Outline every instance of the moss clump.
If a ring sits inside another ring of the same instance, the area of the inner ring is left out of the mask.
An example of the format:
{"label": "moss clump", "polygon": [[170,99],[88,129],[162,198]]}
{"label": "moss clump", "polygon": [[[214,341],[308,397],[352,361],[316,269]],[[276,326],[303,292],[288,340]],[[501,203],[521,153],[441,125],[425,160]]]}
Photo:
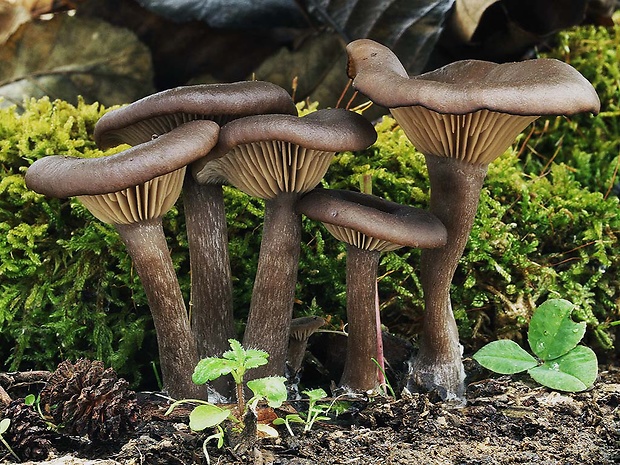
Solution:
{"label": "moss clump", "polygon": [[[88,357],[100,359],[114,366],[122,373],[138,381],[145,365],[156,358],[155,344],[144,340],[151,330],[150,318],[144,294],[121,242],[113,229],[95,219],[75,200],[48,199],[25,188],[23,175],[28,166],[38,158],[54,154],[89,157],[102,155],[92,140],[93,126],[105,111],[98,105],[87,105],[81,102],[76,107],[64,102],[43,100],[27,102],[23,114],[12,108],[0,110],[0,163],[2,175],[0,181],[0,354],[4,370],[35,368],[52,370],[61,360]],[[170,236],[174,237],[179,228],[172,215],[167,223]]]}

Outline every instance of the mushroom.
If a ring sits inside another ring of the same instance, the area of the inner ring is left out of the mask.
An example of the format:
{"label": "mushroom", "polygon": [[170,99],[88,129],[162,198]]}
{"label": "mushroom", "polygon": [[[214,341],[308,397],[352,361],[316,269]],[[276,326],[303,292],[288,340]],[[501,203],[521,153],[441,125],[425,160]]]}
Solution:
{"label": "mushroom", "polygon": [[[100,147],[107,148],[124,143],[136,145],[151,139],[153,135],[163,134],[188,121],[199,119],[210,119],[222,125],[231,120],[243,116],[265,113],[281,113],[297,115],[297,110],[289,94],[283,89],[275,84],[259,81],[249,81],[225,84],[211,84],[179,87],[148,96],[129,105],[107,113],[97,123],[95,129],[95,139]],[[232,290],[225,211],[221,184],[198,185],[188,173],[183,186],[183,201],[190,256],[191,294],[190,305],[192,330],[196,338],[201,357],[218,356],[228,348],[228,339],[235,337],[232,301]]]}
{"label": "mushroom", "polygon": [[286,361],[287,365],[290,370],[291,377],[295,377],[301,368],[310,336],[316,332],[321,327],[325,324],[325,320],[318,316],[297,317],[291,321],[289,340]]}
{"label": "mushroom", "polygon": [[377,368],[372,360],[377,359],[380,330],[378,310],[376,303],[377,289],[377,273],[381,252],[396,250],[404,246],[423,248],[436,248],[445,245],[447,240],[446,228],[435,216],[428,212],[414,207],[401,205],[370,194],[341,190],[314,189],[297,203],[297,211],[314,220],[321,221],[329,232],[339,240],[347,244],[347,256],[346,269],[348,338],[344,370],[339,385],[357,391],[367,391],[377,388]]}
{"label": "mushroom", "polygon": [[193,121],[153,140],[107,157],[84,159],[74,157],[50,156],[39,159],[28,169],[25,178],[27,186],[34,191],[52,197],[63,198],[75,196],[101,221],[114,225],[127,248],[145,290],[156,331],[163,382],[170,395],[179,398],[193,398],[202,396],[204,388],[191,383],[191,377],[198,360],[198,352],[190,327],[187,312],[169,252],[162,226],[162,217],[176,201],[181,191],[186,166],[205,155],[216,143],[219,126],[211,121]]}
{"label": "mushroom", "polygon": [[361,38],[346,46],[349,57],[348,72],[355,88],[377,104],[388,108],[414,146],[425,155],[431,186],[431,210],[445,225],[448,231],[448,244],[442,248],[422,252],[421,279],[425,295],[426,311],[418,356],[414,361],[408,388],[413,389],[417,385],[429,389],[438,388],[442,397],[462,399],[464,392],[464,373],[456,323],[452,311],[449,291],[452,279],[471,229],[488,165],[511,145],[518,134],[533,121],[542,115],[569,115],[581,112],[598,113],[600,105],[598,96],[589,82],[570,65],[553,59],[539,59],[513,63],[498,64],[475,60],[458,61],[434,71],[410,78],[396,56],[387,48],[371,40]]}
{"label": "mushroom", "polygon": [[218,144],[208,156],[194,164],[193,173],[198,183],[229,182],[245,193],[265,200],[265,213],[261,246],[246,329],[243,340],[244,346],[262,349],[270,354],[269,364],[252,371],[252,376],[282,375],[285,370],[286,353],[293,307],[301,238],[301,218],[294,207],[300,195],[316,186],[327,170],[335,152],[346,150],[361,150],[371,145],[377,137],[373,126],[361,115],[341,109],[328,109],[315,112],[302,117],[287,115],[261,115],[245,117],[231,122],[221,128]]}

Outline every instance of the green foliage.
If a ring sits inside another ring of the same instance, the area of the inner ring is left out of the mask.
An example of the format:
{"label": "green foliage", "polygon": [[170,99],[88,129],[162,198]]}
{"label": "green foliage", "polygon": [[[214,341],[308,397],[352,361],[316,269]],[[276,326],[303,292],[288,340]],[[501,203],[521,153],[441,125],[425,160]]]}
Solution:
{"label": "green foliage", "polygon": [[[3,370],[32,369],[54,369],[61,360],[85,357],[100,359],[137,383],[151,360],[156,358],[157,351],[153,342],[152,327],[144,293],[123,246],[114,230],[95,219],[75,200],[48,199],[25,188],[23,175],[28,166],[39,157],[55,154],[90,157],[102,155],[92,140],[93,126],[105,111],[98,105],[87,105],[81,102],[75,107],[65,102],[44,100],[25,102],[23,114],[12,108],[0,110],[0,358]],[[167,221],[168,237],[175,238],[179,233],[179,226]],[[186,259],[177,257],[176,263],[179,267]]]}
{"label": "green foliage", "polygon": [[285,425],[290,435],[294,436],[291,426],[292,423],[299,423],[304,425],[303,431],[307,432],[311,430],[316,421],[324,421],[332,419],[327,415],[334,405],[334,402],[327,404],[318,404],[318,401],[327,398],[327,393],[321,388],[302,391],[308,398],[308,407],[307,411],[294,414],[289,414],[282,418],[278,418],[273,421],[273,425]]}
{"label": "green foliage", "polygon": [[259,402],[266,401],[269,406],[275,408],[280,407],[287,398],[287,391],[284,377],[273,376],[255,379],[247,382],[247,386],[255,395],[245,404],[243,394],[243,380],[246,371],[264,365],[268,362],[268,355],[265,351],[250,349],[244,349],[240,343],[233,339],[229,339],[231,350],[224,352],[222,357],[210,357],[203,359],[197,364],[192,379],[195,384],[203,384],[229,374],[232,376],[237,386],[237,403],[235,407],[220,407],[207,401],[196,399],[184,399],[174,402],[167,411],[166,415],[170,414],[178,406],[187,403],[197,404],[190,414],[189,426],[194,431],[201,431],[208,428],[215,428],[216,432],[206,438],[203,444],[203,452],[209,464],[210,460],[206,447],[207,443],[212,440],[217,440],[217,447],[222,448],[225,438],[225,432],[222,426],[228,419],[235,424],[237,429],[242,431],[248,420],[248,413],[251,413],[250,420],[254,422],[258,430],[277,437],[277,433],[270,425],[256,424],[256,409]]}
{"label": "green foliage", "polygon": [[489,343],[473,355],[473,359],[486,368],[498,373],[513,374],[525,371],[538,383],[556,390],[575,392],[584,390],[592,386],[597,376],[598,364],[595,353],[587,347],[578,345],[585,333],[586,326],[584,322],[574,322],[571,317],[575,306],[567,300],[559,299],[550,299],[537,308],[532,317],[528,333],[528,340],[530,348],[537,358],[532,356],[512,340],[500,340]]}
{"label": "green foliage", "polygon": [[[228,339],[231,349],[223,353],[221,357],[208,357],[199,361],[193,373],[192,380],[195,384],[203,384],[229,374],[232,376],[236,385],[237,409],[240,415],[245,412],[246,406],[244,401],[243,388],[244,378],[246,371],[267,364],[269,355],[265,351],[253,349],[245,349],[236,339]],[[248,388],[255,394],[248,403],[250,408],[254,408],[260,400],[266,400],[271,407],[278,407],[287,399],[287,393],[283,377],[269,377],[251,380],[247,384]]]}
{"label": "green foliage", "polygon": [[231,350],[224,352],[221,357],[208,357],[200,360],[195,369],[192,379],[195,384],[204,384],[230,373],[237,385],[242,384],[245,373],[248,369],[256,368],[268,363],[268,355],[265,351],[253,349],[244,349],[238,341],[233,339],[229,339]]}

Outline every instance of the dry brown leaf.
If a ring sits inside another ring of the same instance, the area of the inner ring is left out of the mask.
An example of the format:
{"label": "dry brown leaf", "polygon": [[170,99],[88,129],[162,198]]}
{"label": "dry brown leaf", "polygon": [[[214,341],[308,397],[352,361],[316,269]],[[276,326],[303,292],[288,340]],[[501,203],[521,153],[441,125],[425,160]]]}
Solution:
{"label": "dry brown leaf", "polygon": [[476,30],[484,13],[492,4],[497,3],[498,0],[456,0],[453,14],[451,18],[453,30],[462,41],[469,42]]}

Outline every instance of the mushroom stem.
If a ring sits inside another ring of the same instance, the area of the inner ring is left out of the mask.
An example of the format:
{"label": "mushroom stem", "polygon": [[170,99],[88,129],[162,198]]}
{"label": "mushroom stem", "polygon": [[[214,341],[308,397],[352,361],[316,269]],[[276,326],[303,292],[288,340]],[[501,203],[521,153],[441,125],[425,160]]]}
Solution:
{"label": "mushroom stem", "polygon": [[477,165],[446,157],[426,156],[431,189],[430,211],[442,221],[448,232],[447,244],[442,248],[422,250],[420,275],[424,294],[426,314],[425,314],[419,352],[413,363],[412,372],[407,386],[411,391],[414,383],[427,389],[439,389],[441,396],[445,399],[462,399],[464,392],[464,381],[465,375],[461,357],[462,353],[456,322],[452,310],[450,295],[450,288],[453,277],[471,231],[488,165],[484,164]]}
{"label": "mushroom stem", "polygon": [[190,329],[189,322],[181,290],[172,263],[160,218],[131,224],[116,224],[115,227],[126,246],[144,288],[152,315],[157,336],[164,389],[174,398],[206,398],[206,392],[203,386],[199,386],[191,382],[192,373],[198,361],[197,349]]}
{"label": "mushroom stem", "polygon": [[376,389],[378,384],[377,368],[372,359],[377,357],[377,327],[375,310],[377,287],[377,271],[381,252],[377,250],[365,250],[352,245],[347,245],[346,283],[347,287],[347,318],[348,328],[347,349],[344,369],[339,385],[358,391],[366,391]]}
{"label": "mushroom stem", "polygon": [[199,185],[193,178],[191,173],[187,173],[184,181],[183,196],[190,257],[191,287],[191,328],[195,337],[200,357],[220,356],[228,347],[228,340],[235,337],[232,303],[232,289],[228,245],[227,229],[222,186],[218,184]]}
{"label": "mushroom stem", "polygon": [[269,363],[251,371],[252,378],[275,375],[284,375],[285,365],[297,278],[301,236],[301,217],[294,209],[299,194],[294,192],[283,192],[265,202],[264,224],[258,263],[246,328],[243,341],[244,347],[265,350],[269,355]]}

